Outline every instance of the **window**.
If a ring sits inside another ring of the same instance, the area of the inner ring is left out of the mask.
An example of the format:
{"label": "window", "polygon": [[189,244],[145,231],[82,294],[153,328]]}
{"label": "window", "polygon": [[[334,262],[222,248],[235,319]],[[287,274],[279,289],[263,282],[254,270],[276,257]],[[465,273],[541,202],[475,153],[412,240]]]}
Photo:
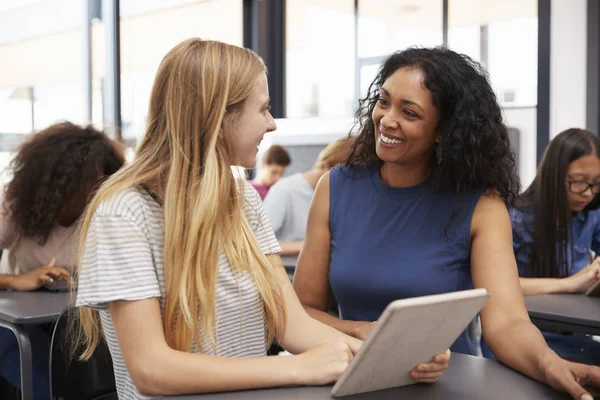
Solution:
{"label": "window", "polygon": [[426,47],[441,45],[443,41],[442,22],[442,0],[359,0],[358,4],[359,22],[359,33],[358,54],[359,58],[378,57],[389,55],[395,51],[417,45]]}
{"label": "window", "polygon": [[75,123],[83,123],[84,115],[83,94],[83,32],[82,28],[84,3],[80,0],[6,1],[0,8],[0,57],[3,61],[0,65],[0,117],[0,169],[4,169],[11,157],[10,151],[17,147],[25,135],[33,131],[42,129],[58,121],[67,119]]}
{"label": "window", "polygon": [[351,115],[356,104],[354,92],[354,0],[287,0],[286,7],[287,16],[286,47],[286,103],[287,117],[329,117]]}
{"label": "window", "polygon": [[499,2],[492,0],[451,0],[449,4],[449,25],[448,44],[451,49],[468,55],[482,64],[489,71],[491,83],[502,106],[535,106],[537,102],[537,31],[538,27],[537,10],[537,0],[514,0]]}
{"label": "window", "polygon": [[242,20],[242,0],[205,0],[185,1],[157,0],[151,1],[121,0],[121,93],[122,135],[125,140],[136,141],[144,134],[152,84],[160,62],[168,51],[183,40],[193,37],[217,40],[239,46],[243,45]]}
{"label": "window", "polygon": [[451,49],[467,55],[480,62],[488,71],[491,84],[504,111],[505,121],[508,127],[518,131],[518,136],[513,137],[519,143],[513,143],[514,148],[518,149],[517,158],[521,180],[525,186],[534,178],[537,164],[536,155],[537,82],[538,24],[537,0],[508,0],[500,2],[493,0],[449,0],[449,22],[448,44]]}

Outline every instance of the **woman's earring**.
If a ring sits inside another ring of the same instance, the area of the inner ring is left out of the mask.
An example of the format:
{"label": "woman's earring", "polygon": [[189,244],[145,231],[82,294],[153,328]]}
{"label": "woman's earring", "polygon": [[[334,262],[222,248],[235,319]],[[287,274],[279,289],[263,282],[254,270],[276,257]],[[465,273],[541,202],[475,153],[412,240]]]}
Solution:
{"label": "woman's earring", "polygon": [[437,163],[439,165],[441,164],[442,160],[442,146],[441,142],[438,142],[438,145],[436,149]]}

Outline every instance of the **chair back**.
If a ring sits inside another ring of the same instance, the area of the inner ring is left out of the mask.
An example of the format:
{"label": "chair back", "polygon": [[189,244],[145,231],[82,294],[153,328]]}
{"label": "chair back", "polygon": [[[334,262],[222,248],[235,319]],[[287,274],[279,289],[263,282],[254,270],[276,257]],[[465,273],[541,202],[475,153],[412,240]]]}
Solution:
{"label": "chair back", "polygon": [[69,357],[70,351],[68,337],[68,309],[59,318],[53,327],[50,345],[50,387],[52,395],[67,400],[108,400],[112,398],[116,399],[116,390],[112,360],[109,350],[105,342],[101,340],[91,358],[85,362]]}

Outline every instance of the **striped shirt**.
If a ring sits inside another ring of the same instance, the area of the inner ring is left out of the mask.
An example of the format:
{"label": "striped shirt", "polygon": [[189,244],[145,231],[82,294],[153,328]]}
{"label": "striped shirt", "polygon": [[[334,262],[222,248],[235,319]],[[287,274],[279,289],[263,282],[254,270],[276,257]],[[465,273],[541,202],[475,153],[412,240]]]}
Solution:
{"label": "striped shirt", "polygon": [[[163,262],[164,232],[164,215],[162,207],[141,187],[126,190],[103,202],[95,212],[88,233],[78,286],[76,306],[90,307],[99,311],[103,332],[112,356],[118,396],[120,400],[149,399],[137,391],[126,368],[119,346],[108,305],[113,300],[138,300],[157,297],[163,314],[165,303],[165,286]],[[228,357],[258,357],[266,355],[266,330],[264,308],[260,295],[254,283],[246,272],[235,275],[225,255],[221,253],[219,258],[218,273],[216,283],[216,307],[215,318],[217,348],[208,339],[202,346],[204,354]],[[258,195],[254,188],[245,181],[244,186],[245,203],[244,209],[260,245],[265,254],[281,252]],[[190,352],[200,352],[197,345],[193,345]]]}

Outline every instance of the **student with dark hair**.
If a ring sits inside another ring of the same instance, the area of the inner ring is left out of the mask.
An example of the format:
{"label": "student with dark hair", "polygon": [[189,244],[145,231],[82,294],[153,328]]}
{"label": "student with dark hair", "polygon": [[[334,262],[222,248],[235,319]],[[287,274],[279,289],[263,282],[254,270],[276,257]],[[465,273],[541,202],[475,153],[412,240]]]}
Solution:
{"label": "student with dark hair", "polygon": [[258,174],[255,179],[248,181],[257,191],[263,200],[272,186],[284,175],[285,171],[291,162],[289,154],[283,146],[277,145],[272,145],[267,150],[263,156]]}
{"label": "student with dark hair", "polygon": [[[65,288],[77,263],[74,245],[78,221],[94,191],[103,180],[117,171],[124,164],[124,157],[118,146],[105,135],[91,127],[81,127],[68,122],[53,125],[34,135],[21,146],[9,167],[12,179],[4,189],[0,212],[0,248],[4,249],[1,260],[0,289],[9,289],[21,291],[32,291],[44,286],[52,288]],[[30,325],[27,329],[32,342],[35,398],[47,400],[50,396],[48,384],[48,334],[44,327]],[[14,334],[8,329],[0,328],[0,375],[16,387],[20,388],[20,362],[18,346]]]}
{"label": "student with dark hair", "polygon": [[[519,191],[514,158],[497,100],[482,68],[468,57],[444,48],[413,48],[395,53],[385,60],[357,113],[359,123],[357,140],[343,167],[334,168],[320,180],[311,207],[304,246],[297,265],[294,286],[302,303],[312,316],[344,332],[362,339],[367,337],[387,304],[397,299],[483,287],[493,296],[481,312],[483,334],[491,348],[503,363],[535,379],[571,394],[574,398],[588,400],[592,398],[582,385],[600,384],[600,368],[566,361],[547,346],[541,333],[529,320],[520,286],[512,244],[512,235],[508,208],[512,207]],[[475,354],[475,347],[466,329],[451,347],[453,351]],[[412,371],[412,377],[435,380],[439,366],[433,365],[429,369]],[[327,313],[330,294],[334,296],[339,306],[340,318]]]}
{"label": "student with dark hair", "polygon": [[[600,190],[600,139],[589,131],[573,128],[561,132],[548,145],[534,181],[524,193],[521,202],[510,213],[513,230],[513,245],[519,271],[524,296],[552,293],[576,293],[583,292],[600,279],[600,259],[593,260],[592,254],[600,254],[600,214],[594,201]],[[547,343],[559,356],[588,364],[600,365],[600,344],[584,334],[573,334],[543,333]]]}

